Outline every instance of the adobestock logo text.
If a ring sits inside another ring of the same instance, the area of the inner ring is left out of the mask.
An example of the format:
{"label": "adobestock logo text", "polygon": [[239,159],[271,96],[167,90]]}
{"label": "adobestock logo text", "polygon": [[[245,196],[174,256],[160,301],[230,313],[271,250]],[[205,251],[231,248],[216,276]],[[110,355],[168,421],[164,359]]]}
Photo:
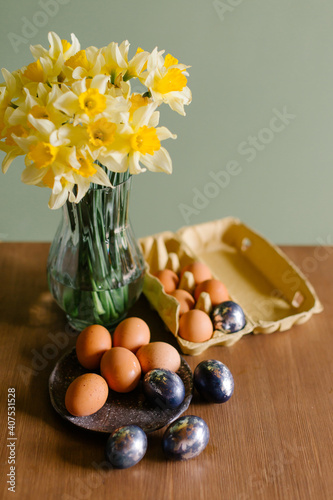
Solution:
{"label": "adobestock logo text", "polygon": [[[190,218],[197,215],[209,205],[211,200],[215,198],[220,194],[222,190],[228,187],[232,179],[242,173],[243,168],[240,160],[231,160],[226,164],[225,168],[218,171],[211,171],[208,173],[209,179],[202,187],[192,187],[192,205],[182,203],[178,204],[178,208],[186,224],[190,224]],[[263,152],[276,136],[285,130],[288,125],[296,118],[296,115],[289,113],[285,105],[281,110],[273,108],[271,117],[267,126],[262,128],[254,135],[249,135],[246,140],[239,143],[237,147],[237,151],[240,156],[245,158],[248,163],[253,162],[259,153]]]}
{"label": "adobestock logo text", "polygon": [[48,24],[49,20],[57,15],[59,11],[59,6],[68,4],[71,0],[39,0],[38,3],[40,9],[35,11],[29,18],[25,17],[21,17],[22,24],[20,34],[9,32],[7,36],[15,53],[19,53],[21,44],[26,45],[38,34],[40,28],[44,27]]}
{"label": "adobestock logo text", "polygon": [[273,115],[269,122],[268,126],[261,129],[256,136],[248,136],[247,140],[240,143],[238,147],[238,153],[247,156],[246,160],[251,163],[256,157],[258,152],[263,151],[266,147],[266,146],[272,142],[276,134],[280,134],[289,124],[297,116],[288,112],[286,106],[283,106],[282,112],[275,108],[273,108]]}

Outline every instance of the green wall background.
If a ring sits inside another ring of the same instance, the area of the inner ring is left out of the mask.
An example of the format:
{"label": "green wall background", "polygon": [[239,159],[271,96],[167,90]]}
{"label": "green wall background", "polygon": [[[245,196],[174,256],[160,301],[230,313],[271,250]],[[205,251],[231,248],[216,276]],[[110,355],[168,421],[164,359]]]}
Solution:
{"label": "green wall background", "polygon": [[[28,45],[37,44],[48,45],[47,34],[51,29],[67,40],[73,31],[79,39],[83,48],[90,45],[99,47],[114,41],[129,40],[134,51],[138,45],[150,51],[156,46],[174,55],[182,62],[192,66],[188,84],[193,94],[193,103],[186,108],[187,116],[183,117],[162,106],[160,123],[178,134],[178,140],[164,143],[173,158],[173,175],[145,173],[134,178],[131,206],[131,218],[137,236],[143,236],[164,230],[175,230],[186,224],[195,224],[231,215],[236,216],[278,244],[333,244],[333,206],[332,198],[333,176],[333,3],[328,0],[163,0],[1,0],[2,10],[0,37],[0,65],[12,71],[33,61]],[[23,185],[20,180],[24,159],[19,158],[14,161],[6,175],[0,174],[0,241],[51,241],[62,213],[48,209],[49,190]],[[26,39],[14,50],[9,33],[22,36]],[[27,20],[38,26],[27,33]],[[190,214],[185,218],[181,210],[185,204]],[[214,184],[212,171],[220,180],[220,185]],[[283,121],[272,118],[284,113]],[[45,16],[37,15],[39,11],[48,12]],[[237,166],[230,174],[231,165]]]}

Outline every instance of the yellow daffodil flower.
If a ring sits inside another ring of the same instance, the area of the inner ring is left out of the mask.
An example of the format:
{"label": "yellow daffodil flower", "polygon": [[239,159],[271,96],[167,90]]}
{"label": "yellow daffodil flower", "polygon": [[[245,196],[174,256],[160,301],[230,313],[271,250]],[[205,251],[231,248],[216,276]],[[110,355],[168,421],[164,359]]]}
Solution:
{"label": "yellow daffodil flower", "polygon": [[165,148],[161,146],[161,141],[170,138],[177,138],[166,127],[157,127],[159,118],[159,113],[155,111],[157,106],[154,102],[145,106],[138,108],[133,114],[131,122],[128,121],[119,126],[111,149],[104,151],[100,151],[99,156],[100,162],[111,170],[121,172],[129,169],[131,174],[137,174],[143,172],[147,169],[154,172],[163,171],[167,173],[172,173],[172,163],[169,155]]}
{"label": "yellow daffodil flower", "polygon": [[15,71],[11,73],[3,67],[2,74],[5,81],[4,87],[0,88],[0,113],[2,113],[15,102],[15,105],[19,104],[22,101],[24,93],[23,88],[21,81],[19,72]]}
{"label": "yellow daffodil flower", "polygon": [[130,140],[131,150],[139,152],[143,155],[147,154],[154,155],[154,152],[159,150],[161,146],[160,142],[157,135],[156,129],[153,127],[148,127],[146,124],[138,129],[138,131],[131,135]]}
{"label": "yellow daffodil flower", "polygon": [[119,47],[117,43],[112,42],[106,47],[102,51],[105,63],[103,67],[103,72],[111,76],[111,83],[114,83],[119,74],[124,74],[127,69],[127,56],[129,43],[126,39]]}
{"label": "yellow daffodil flower", "polygon": [[[118,113],[127,111],[129,106],[127,102],[121,98],[115,98],[107,94],[107,85],[110,77],[103,75],[98,75],[90,80],[85,79],[75,82],[72,86],[72,90],[66,89],[64,91],[54,103],[54,107],[62,112],[68,119],[73,120],[74,125],[83,124],[88,124],[90,120],[96,117],[106,117],[113,121],[114,116]],[[89,88],[86,87],[89,82]]]}
{"label": "yellow daffodil flower", "polygon": [[[142,49],[138,48],[137,52],[131,60],[127,64],[127,69],[123,76],[124,82],[132,78],[140,77],[141,73],[147,69],[147,61],[150,54]],[[126,55],[126,61],[127,59],[127,53]]]}
{"label": "yellow daffodil flower", "polygon": [[23,77],[33,82],[37,82],[37,83],[41,82],[45,82],[45,77],[43,69],[40,60],[38,60],[28,65],[23,74]]}
{"label": "yellow daffodil flower", "polygon": [[154,102],[161,104],[163,102],[167,103],[172,109],[182,115],[185,115],[184,106],[190,104],[192,97],[190,89],[186,85],[188,75],[185,70],[189,67],[178,63],[178,60],[169,54],[163,59],[162,55],[163,51],[159,52],[156,47],[148,58],[147,71],[143,83],[150,91]]}
{"label": "yellow daffodil flower", "polygon": [[71,57],[80,50],[80,43],[76,37],[72,32],[71,37],[71,43],[66,40],[61,40],[57,34],[53,32],[49,32],[48,36],[49,44],[50,44],[49,49],[45,49],[40,45],[31,46],[31,50],[32,54],[36,60],[40,58],[45,58],[50,57],[53,61],[57,61],[60,57],[63,62]]}
{"label": "yellow daffodil flower", "polygon": [[57,151],[56,147],[49,143],[42,142],[38,142],[38,143],[31,145],[29,149],[29,153],[27,155],[28,160],[30,160],[34,165],[38,169],[46,167],[53,163],[56,157]]}
{"label": "yellow daffodil flower", "polygon": [[89,136],[90,141],[95,147],[107,146],[111,145],[114,140],[116,128],[117,128],[116,124],[108,121],[106,118],[101,118],[96,121],[89,124],[87,129]]}
{"label": "yellow daffodil flower", "polygon": [[87,77],[92,78],[98,75],[103,74],[102,68],[104,64],[104,59],[102,55],[100,50],[95,47],[89,47],[86,49],[78,52],[65,62],[66,72],[69,77],[68,69],[70,68],[72,72],[71,75],[73,81],[82,79]]}
{"label": "yellow daffodil flower", "polygon": [[86,51],[84,50],[80,50],[68,59],[66,60],[65,65],[74,70],[78,67],[81,67],[87,70],[89,69],[89,65],[88,60],[86,56]]}
{"label": "yellow daffodil flower", "polygon": [[90,118],[94,116],[103,112],[106,108],[106,96],[100,93],[98,89],[94,88],[90,88],[84,92],[80,95],[78,99],[81,110],[87,114]]}

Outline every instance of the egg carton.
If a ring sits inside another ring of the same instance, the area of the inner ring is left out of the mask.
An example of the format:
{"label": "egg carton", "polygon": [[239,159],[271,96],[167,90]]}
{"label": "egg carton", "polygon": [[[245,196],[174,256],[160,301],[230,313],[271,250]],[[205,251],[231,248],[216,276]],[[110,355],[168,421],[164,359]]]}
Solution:
{"label": "egg carton", "polygon": [[[312,286],[302,273],[278,247],[234,217],[227,217],[222,219],[201,224],[183,227],[175,233],[167,231],[139,239],[146,263],[146,274],[142,291],[151,305],[156,310],[166,326],[176,338],[181,350],[185,354],[197,355],[214,345],[232,346],[246,334],[269,333],[288,330],[294,325],[306,322],[315,313],[321,313],[323,307]],[[242,330],[231,334],[216,329],[212,337],[205,342],[195,343],[181,338],[178,333],[179,327],[179,302],[173,297],[165,293],[162,284],[154,275],[159,270],[167,268],[177,272],[186,265],[197,260],[204,262],[211,270],[213,277],[221,281],[226,285],[231,299],[240,305],[245,313],[246,325]]]}

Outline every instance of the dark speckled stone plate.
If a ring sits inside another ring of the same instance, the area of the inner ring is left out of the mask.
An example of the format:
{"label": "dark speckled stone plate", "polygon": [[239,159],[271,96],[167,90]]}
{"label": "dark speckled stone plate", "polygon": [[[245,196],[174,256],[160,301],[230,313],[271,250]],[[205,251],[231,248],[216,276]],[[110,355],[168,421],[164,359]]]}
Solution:
{"label": "dark speckled stone plate", "polygon": [[177,373],[183,381],[185,388],[185,398],[182,404],[176,409],[168,409],[153,405],[146,400],[141,388],[141,380],[138,387],[132,392],[123,394],[110,390],[107,401],[103,407],[93,415],[81,417],[75,417],[68,413],[65,406],[65,396],[67,388],[74,379],[88,371],[79,364],[76,356],[75,347],[70,352],[66,353],[56,364],[49,378],[49,390],[52,406],[63,418],[80,427],[93,431],[110,433],[120,426],[133,424],[139,426],[147,433],[160,429],[170,423],[182,414],[188,407],[192,398],[193,385],[191,369],[185,360],[181,357],[181,366]]}

